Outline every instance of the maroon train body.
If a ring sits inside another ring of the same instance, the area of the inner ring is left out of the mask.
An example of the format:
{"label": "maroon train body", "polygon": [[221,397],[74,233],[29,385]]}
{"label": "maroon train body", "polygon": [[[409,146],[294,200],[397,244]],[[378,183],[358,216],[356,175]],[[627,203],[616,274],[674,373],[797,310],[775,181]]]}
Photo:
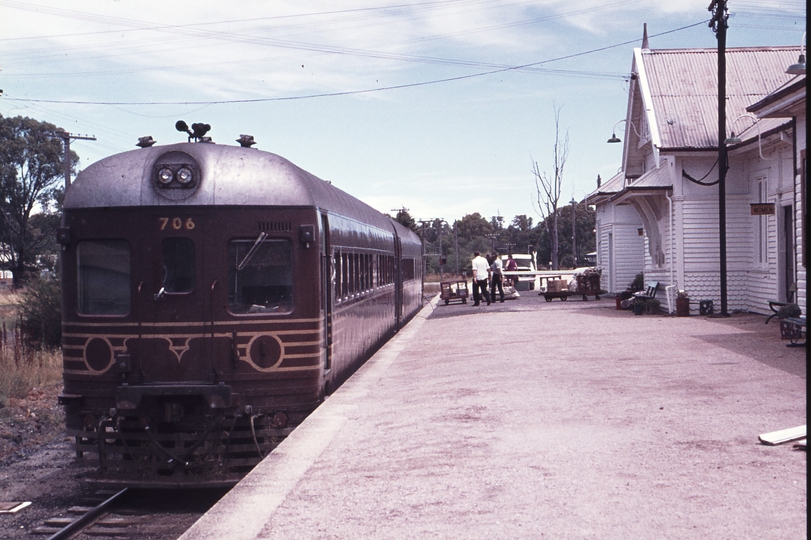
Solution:
{"label": "maroon train body", "polygon": [[347,194],[276,155],[254,149],[205,143],[185,143],[137,150],[106,158],[83,171],[66,193],[63,222],[57,237],[62,247],[64,392],[59,396],[66,409],[67,434],[75,438],[77,457],[98,461],[98,480],[135,486],[233,485],[374,351],[408,321],[422,306],[422,243],[413,232]]}

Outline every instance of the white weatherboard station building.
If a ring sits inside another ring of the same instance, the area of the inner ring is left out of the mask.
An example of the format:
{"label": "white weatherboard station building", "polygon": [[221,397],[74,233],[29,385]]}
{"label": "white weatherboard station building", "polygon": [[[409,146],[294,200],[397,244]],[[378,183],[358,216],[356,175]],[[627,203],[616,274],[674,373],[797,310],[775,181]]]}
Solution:
{"label": "white weatherboard station building", "polygon": [[[664,306],[675,309],[675,292],[685,290],[691,299],[691,310],[698,310],[700,300],[713,300],[716,310],[720,303],[720,250],[718,164],[717,49],[649,50],[646,37],[641,48],[634,50],[620,172],[588,195],[588,203],[596,206],[597,263],[602,269],[602,287],[613,293],[625,290],[637,273],[644,272],[645,281],[659,281]],[[768,301],[794,299],[806,314],[805,181],[806,132],[805,75],[788,75],[785,70],[798,59],[799,47],[757,47],[726,49],[727,96],[727,135],[740,137],[727,142],[729,168],[726,175],[726,245],[728,310],[770,314]]]}

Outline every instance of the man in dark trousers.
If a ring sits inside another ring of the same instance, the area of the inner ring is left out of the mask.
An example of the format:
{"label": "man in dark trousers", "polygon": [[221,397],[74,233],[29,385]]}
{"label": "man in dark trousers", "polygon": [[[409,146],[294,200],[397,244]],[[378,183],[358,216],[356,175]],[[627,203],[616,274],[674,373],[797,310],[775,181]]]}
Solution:
{"label": "man in dark trousers", "polygon": [[500,296],[500,302],[504,303],[504,292],[502,283],[503,281],[503,276],[502,272],[503,264],[499,256],[498,252],[493,252],[493,261],[491,265],[491,275],[490,296],[495,303],[496,295],[496,289],[498,289]]}
{"label": "man in dark trousers", "polygon": [[473,279],[473,297],[474,301],[473,306],[479,306],[482,295],[489,306],[490,304],[490,295],[488,294],[487,285],[489,269],[488,261],[482,256],[479,251],[474,251],[474,257],[472,261]]}

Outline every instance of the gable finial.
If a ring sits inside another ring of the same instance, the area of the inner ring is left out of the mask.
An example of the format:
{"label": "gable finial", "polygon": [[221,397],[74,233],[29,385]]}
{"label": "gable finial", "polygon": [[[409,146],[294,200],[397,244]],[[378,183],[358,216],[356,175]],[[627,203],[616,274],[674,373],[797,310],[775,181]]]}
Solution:
{"label": "gable finial", "polygon": [[642,49],[649,49],[648,35],[647,30],[647,24],[643,22],[643,32]]}

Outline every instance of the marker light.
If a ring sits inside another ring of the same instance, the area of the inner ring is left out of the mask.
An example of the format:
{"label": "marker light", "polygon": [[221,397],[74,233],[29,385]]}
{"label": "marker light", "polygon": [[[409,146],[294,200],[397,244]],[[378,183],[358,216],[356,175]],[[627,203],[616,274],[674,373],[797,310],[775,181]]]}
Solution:
{"label": "marker light", "polygon": [[170,183],[173,179],[173,171],[167,167],[159,169],[157,177],[159,183],[166,185]]}
{"label": "marker light", "polygon": [[187,167],[181,167],[177,172],[177,179],[179,183],[183,185],[187,185],[191,182],[193,178],[193,174],[192,170]]}

